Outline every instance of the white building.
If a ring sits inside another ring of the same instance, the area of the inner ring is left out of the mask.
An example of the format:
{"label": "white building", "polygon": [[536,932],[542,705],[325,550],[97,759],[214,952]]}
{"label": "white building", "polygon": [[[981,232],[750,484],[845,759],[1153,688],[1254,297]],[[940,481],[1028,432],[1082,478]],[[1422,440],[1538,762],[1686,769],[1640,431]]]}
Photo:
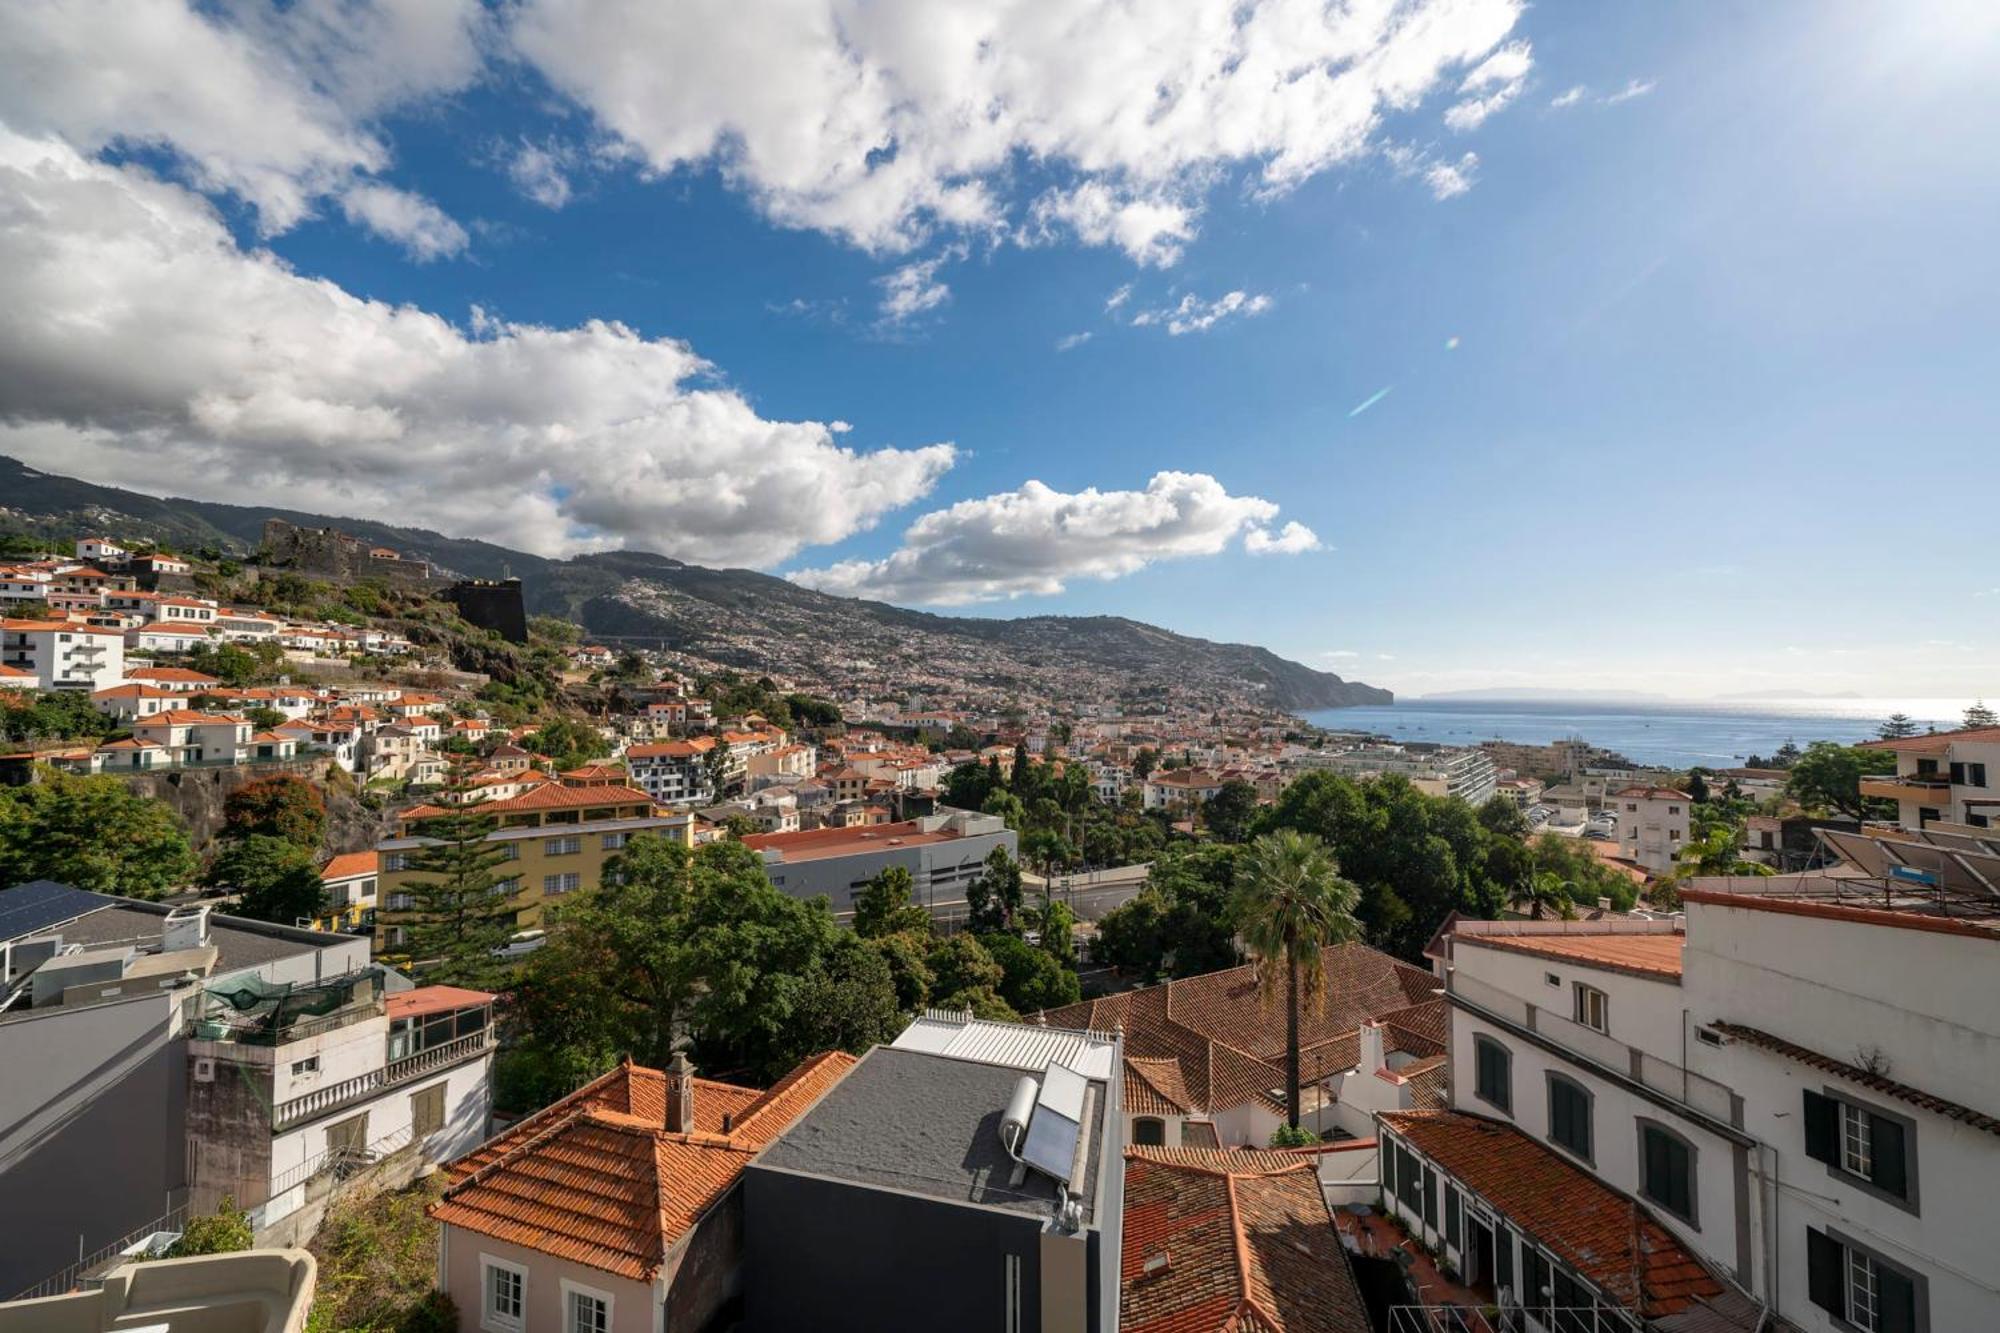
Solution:
{"label": "white building", "polygon": [[1686,794],[1669,788],[1628,786],[1605,797],[1605,808],[1616,814],[1620,856],[1643,866],[1657,874],[1670,873],[1689,836],[1691,803]]}
{"label": "white building", "polygon": [[1154,770],[1145,780],[1142,790],[1143,809],[1163,809],[1183,813],[1191,812],[1211,799],[1220,792],[1224,781],[1215,774],[1196,769]]}
{"label": "white building", "polygon": [[73,550],[78,559],[96,562],[122,563],[130,559],[130,552],[107,537],[92,536],[78,539]]}
{"label": "white building", "polygon": [[713,738],[700,737],[692,739],[647,743],[628,748],[623,756],[634,784],[661,804],[685,806],[708,803],[714,796],[714,786],[710,780],[708,758],[715,745]]}
{"label": "white building", "polygon": [[1986,828],[2000,813],[2000,727],[1983,727],[1868,743],[1865,748],[1892,751],[1896,757],[1896,774],[1862,780],[1861,795],[1897,802],[1898,822],[1912,830],[1943,822]]}
{"label": "white building", "polygon": [[34,674],[36,688],[97,691],[119,684],[124,678],[125,636],[118,630],[60,621],[0,620],[0,663]]}

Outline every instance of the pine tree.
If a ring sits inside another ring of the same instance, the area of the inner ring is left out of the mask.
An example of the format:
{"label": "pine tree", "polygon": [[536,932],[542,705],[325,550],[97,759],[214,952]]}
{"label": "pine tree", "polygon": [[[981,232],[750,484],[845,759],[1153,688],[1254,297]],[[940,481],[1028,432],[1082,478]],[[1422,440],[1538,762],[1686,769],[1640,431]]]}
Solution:
{"label": "pine tree", "polygon": [[1894,713],[1881,726],[1878,731],[1879,737],[1884,740],[1909,738],[1918,735],[1920,731],[1919,725],[1912,719],[1903,713]]}
{"label": "pine tree", "polygon": [[411,881],[404,887],[412,895],[415,918],[409,927],[407,948],[424,982],[478,986],[488,982],[500,968],[493,954],[507,943],[514,929],[514,912],[510,904],[510,883],[494,872],[508,859],[502,845],[486,841],[498,821],[466,809],[424,820],[420,834],[431,842],[415,855],[412,869],[431,878]]}
{"label": "pine tree", "polygon": [[1981,698],[1966,710],[1963,717],[1963,726],[1968,728],[1981,727],[1992,727],[2000,724],[2000,717]]}

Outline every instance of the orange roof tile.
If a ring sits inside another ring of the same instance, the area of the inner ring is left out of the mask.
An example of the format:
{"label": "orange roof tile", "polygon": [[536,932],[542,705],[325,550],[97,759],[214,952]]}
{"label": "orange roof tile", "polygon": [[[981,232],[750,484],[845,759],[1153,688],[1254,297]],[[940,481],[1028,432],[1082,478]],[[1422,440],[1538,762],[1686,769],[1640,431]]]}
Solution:
{"label": "orange roof tile", "polygon": [[733,1187],[757,1152],[830,1089],[857,1061],[837,1050],[808,1059],[765,1093],[706,1080],[695,1080],[696,1129],[686,1134],[664,1128],[667,1075],[627,1063],[501,1134],[449,1168],[455,1181],[429,1212],[436,1220],[640,1281],[651,1281],[671,1248]]}
{"label": "orange roof tile", "polygon": [[[645,792],[623,785],[572,787],[554,783],[543,783],[513,797],[477,803],[477,812],[483,815],[578,807],[645,804],[651,806],[653,798]],[[456,809],[447,811],[433,805],[422,805],[403,812],[404,819],[427,817],[442,813],[463,813]]]}
{"label": "orange roof tile", "polygon": [[130,668],[126,673],[129,679],[167,681],[208,685],[220,684],[219,679],[187,668],[151,666]]}
{"label": "orange roof tile", "polygon": [[446,985],[426,985],[387,996],[385,1000],[386,1013],[392,1019],[405,1018],[493,1003],[497,997],[492,993]]}
{"label": "orange roof tile", "polygon": [[1206,1333],[1223,1330],[1264,1333],[1366,1333],[1371,1328],[1352,1271],[1320,1189],[1312,1159],[1289,1153],[1233,1150],[1134,1148],[1127,1150],[1119,1326],[1128,1333]]}
{"label": "orange roof tile", "polygon": [[[1864,742],[1857,747],[1913,754],[1944,754],[1954,742],[2000,743],[2000,726],[1963,728],[1898,739],[1886,739]],[[1885,778],[1889,775],[1877,775]]]}
{"label": "orange roof tile", "polygon": [[1510,1125],[1452,1110],[1381,1112],[1379,1122],[1562,1258],[1565,1263],[1627,1307],[1650,1319],[1681,1312],[1705,1298],[1720,1296],[1725,1288],[1671,1233],[1633,1200],[1617,1192]]}
{"label": "orange roof tile", "polygon": [[1460,934],[1459,942],[1532,955],[1538,957],[1677,981],[1681,977],[1684,936],[1678,933],[1607,933],[1599,934],[1563,933],[1508,935]]}
{"label": "orange roof tile", "polygon": [[379,853],[373,850],[338,854],[332,857],[322,866],[320,871],[322,880],[335,880],[377,873],[379,868]]}

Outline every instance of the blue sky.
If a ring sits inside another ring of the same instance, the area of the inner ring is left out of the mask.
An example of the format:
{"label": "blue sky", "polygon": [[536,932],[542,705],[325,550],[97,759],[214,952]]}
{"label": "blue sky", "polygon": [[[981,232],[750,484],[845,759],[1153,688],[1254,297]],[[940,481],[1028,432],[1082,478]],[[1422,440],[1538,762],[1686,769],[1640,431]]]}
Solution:
{"label": "blue sky", "polygon": [[[0,450],[109,483],[398,519],[556,552],[622,543],[968,614],[1120,614],[1276,651],[1405,693],[1514,684],[1710,692],[1789,688],[1903,695],[2000,694],[2000,561],[1994,557],[2000,192],[2000,23],[1985,5],[1620,5],[1410,0],[1392,19],[1433,21],[1437,40],[1396,29],[1298,68],[1336,75],[1393,54],[1403,73],[1369,75],[1366,114],[1334,98],[1303,111],[1215,70],[1179,124],[1109,126],[1118,106],[1199,66],[1202,42],[1105,26],[1064,35],[1010,20],[987,35],[1020,68],[991,74],[1010,111],[962,136],[924,72],[954,53],[943,9],[832,4],[827,50],[749,5],[666,32],[614,4],[567,28],[561,7],[303,3],[280,16],[148,0],[146,31],[98,50],[88,5],[0,18],[0,41],[45,75],[0,69],[0,218],[33,216],[0,266]],[[118,97],[61,77],[62,58],[121,75]],[[878,84],[906,99],[870,121]]]}

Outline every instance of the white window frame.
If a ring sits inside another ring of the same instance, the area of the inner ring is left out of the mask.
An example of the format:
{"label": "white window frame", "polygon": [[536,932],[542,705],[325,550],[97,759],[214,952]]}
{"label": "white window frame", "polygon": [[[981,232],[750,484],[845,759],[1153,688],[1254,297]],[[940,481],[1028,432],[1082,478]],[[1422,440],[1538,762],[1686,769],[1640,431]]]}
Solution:
{"label": "white window frame", "polygon": [[1879,1317],[1879,1286],[1875,1263],[1870,1256],[1850,1246],[1844,1248],[1845,1259],[1842,1277],[1847,1309],[1846,1322],[1867,1333],[1876,1333]]}
{"label": "white window frame", "polygon": [[1840,1166],[1843,1171],[1866,1180],[1872,1178],[1872,1114],[1865,1109],[1845,1100],[1837,1102],[1839,1109],[1840,1141]]}
{"label": "white window frame", "polygon": [[[488,1333],[524,1333],[527,1321],[529,1270],[524,1265],[482,1252],[480,1256],[480,1327]],[[514,1317],[503,1314],[495,1309],[493,1275],[496,1270],[510,1273],[517,1278],[519,1311]]]}
{"label": "white window frame", "polygon": [[561,1295],[561,1317],[560,1333],[579,1333],[575,1317],[574,1301],[578,1296],[599,1301],[603,1305],[605,1333],[611,1333],[615,1330],[614,1297],[610,1292],[578,1283],[563,1277],[560,1281]]}

